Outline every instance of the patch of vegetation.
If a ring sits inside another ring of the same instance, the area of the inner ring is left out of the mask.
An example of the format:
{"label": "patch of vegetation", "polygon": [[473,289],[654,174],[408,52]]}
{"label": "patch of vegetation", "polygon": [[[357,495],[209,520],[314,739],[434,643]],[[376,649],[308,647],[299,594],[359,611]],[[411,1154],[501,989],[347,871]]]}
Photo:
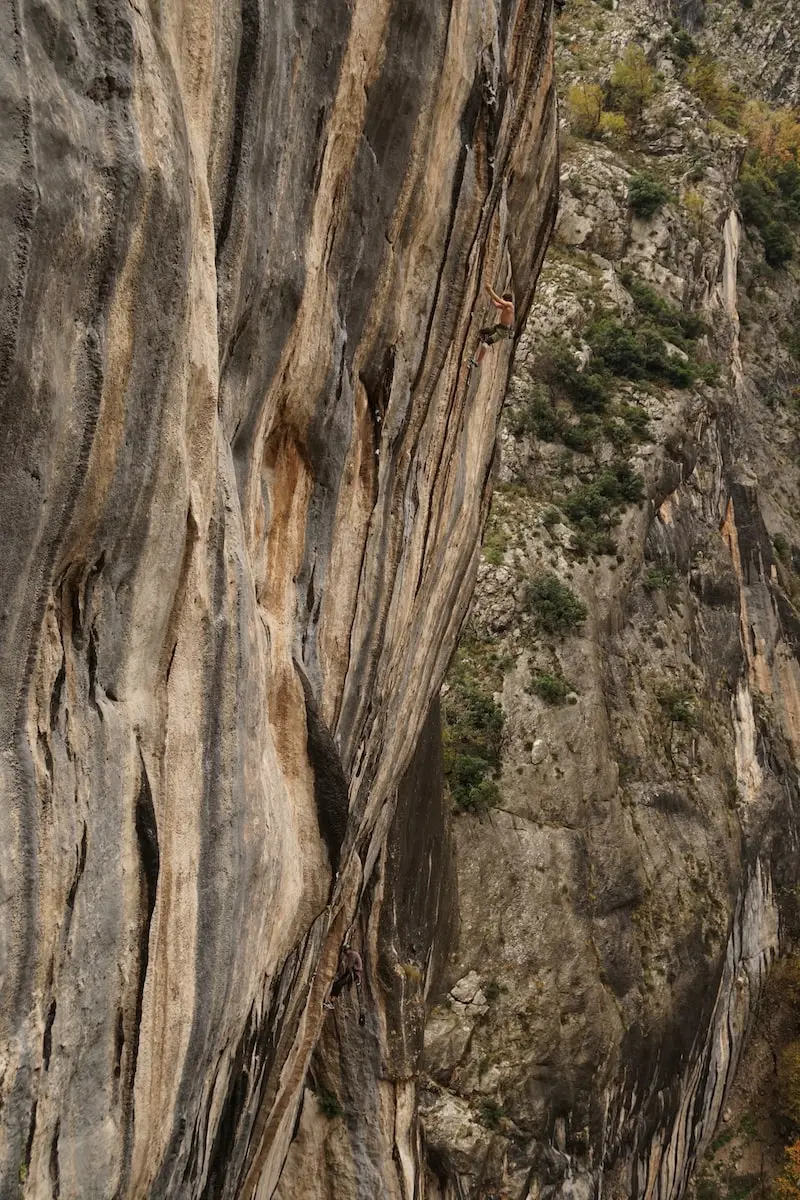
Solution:
{"label": "patch of vegetation", "polygon": [[628,189],[628,202],[629,206],[636,216],[643,219],[648,219],[661,209],[668,200],[670,195],[668,189],[655,176],[645,173],[632,175]]}
{"label": "patch of vegetation", "polygon": [[469,638],[463,640],[456,653],[448,675],[449,689],[442,699],[444,766],[446,780],[456,809],[481,815],[499,802],[500,794],[495,778],[499,773],[504,714],[492,695],[492,663],[487,661],[491,647]]}
{"label": "patch of vegetation", "polygon": [[760,1174],[751,1173],[739,1175],[730,1172],[726,1181],[727,1185],[726,1200],[745,1200],[752,1195],[762,1181]]}
{"label": "patch of vegetation", "polygon": [[536,695],[546,703],[556,707],[562,706],[566,703],[568,695],[575,689],[560,675],[544,672],[534,674],[526,690]]}
{"label": "patch of vegetation", "polygon": [[509,544],[509,536],[500,522],[490,517],[486,530],[482,549],[484,559],[494,566],[501,566],[504,560],[504,556]]}
{"label": "patch of vegetation", "polygon": [[776,1097],[781,1117],[796,1130],[800,1130],[800,1039],[795,1039],[781,1051],[778,1063]]}
{"label": "patch of vegetation", "polygon": [[792,552],[791,545],[787,537],[782,533],[778,532],[772,540],[776,556],[785,565],[791,565]]}
{"label": "patch of vegetation", "polygon": [[706,1173],[704,1173],[698,1176],[696,1184],[696,1200],[722,1200],[719,1186],[712,1176]]}
{"label": "patch of vegetation", "polygon": [[582,371],[573,351],[562,338],[552,338],[545,346],[537,361],[537,375],[556,393],[569,400],[576,411],[584,413],[598,413],[604,411],[612,393],[610,380],[603,374],[595,370]]}
{"label": "patch of vegetation", "polygon": [[749,146],[740,177],[739,198],[743,219],[747,225],[758,229],[764,245],[764,256],[769,265],[777,269],[784,266],[794,255],[794,240],[792,231],[800,222],[800,119],[789,109],[772,110],[764,104],[752,101],[744,110],[743,123]]}
{"label": "patch of vegetation", "polygon": [[642,47],[631,42],[626,48],[622,57],[613,65],[607,95],[607,107],[622,112],[628,120],[635,124],[641,119],[644,109],[656,90],[656,78],[652,67],[649,63]]}
{"label": "patch of vegetation", "polygon": [[541,632],[563,636],[579,631],[587,616],[587,608],[569,587],[551,572],[541,572],[531,581],[526,592],[526,606],[534,618],[537,629]]}
{"label": "patch of vegetation", "polygon": [[613,317],[601,317],[588,328],[586,336],[596,358],[612,374],[633,380],[649,379],[666,382],[678,388],[689,387],[696,375],[691,363],[667,350],[663,337],[656,327],[645,324],[630,326]]}
{"label": "patch of vegetation", "polygon": [[674,32],[670,40],[669,49],[673,56],[685,62],[694,57],[697,53],[697,48],[696,44],[691,36],[683,27],[679,26]]}
{"label": "patch of vegetation", "polygon": [[689,688],[667,684],[660,687],[656,692],[656,698],[663,714],[673,726],[678,726],[685,729],[693,729],[697,727],[696,696]]}
{"label": "patch of vegetation", "polygon": [[686,84],[699,98],[707,110],[724,125],[733,130],[738,129],[746,102],[746,97],[736,85],[730,85],[722,75],[717,64],[710,55],[696,55],[689,60],[684,78]]}
{"label": "patch of vegetation", "polygon": [[570,127],[578,137],[593,138],[599,136],[604,110],[603,104],[604,100],[603,88],[597,84],[582,82],[571,85],[567,93],[567,105],[570,121]]}
{"label": "patch of vegetation", "polygon": [[609,529],[618,522],[620,509],[626,504],[640,502],[644,497],[644,482],[642,476],[633,470],[627,462],[619,461],[604,468],[589,482],[582,484],[567,497],[563,504],[564,512],[578,532],[575,547],[577,554],[596,553],[616,553],[616,546],[610,536]]}
{"label": "patch of vegetation", "polygon": [[489,1003],[493,1003],[499,998],[501,994],[506,993],[508,989],[503,985],[492,979],[482,986],[482,990],[485,997]]}
{"label": "patch of vegetation", "polygon": [[480,1109],[480,1117],[483,1124],[490,1129],[496,1131],[500,1129],[501,1123],[505,1116],[505,1111],[502,1106],[492,1099],[486,1098],[481,1102]]}
{"label": "patch of vegetation", "polygon": [[735,1131],[730,1128],[725,1130],[716,1138],[712,1142],[710,1146],[710,1153],[715,1154],[729,1143],[735,1135]]}
{"label": "patch of vegetation", "polygon": [[688,344],[703,336],[707,331],[705,324],[696,314],[679,309],[664,298],[630,269],[625,269],[621,275],[622,281],[634,302],[638,313],[644,317],[674,344],[684,349],[688,349]]}
{"label": "patch of vegetation", "polygon": [[320,1088],[315,1095],[320,1109],[325,1116],[330,1119],[343,1116],[343,1110],[335,1093],[331,1092],[324,1088]]}
{"label": "patch of vegetation", "polygon": [[783,1170],[773,1184],[773,1192],[774,1200],[800,1200],[800,1140],[797,1140],[787,1146],[785,1152],[786,1158]]}
{"label": "patch of vegetation", "polygon": [[642,582],[645,590],[650,593],[659,591],[664,593],[669,604],[673,606],[678,600],[679,582],[678,575],[674,567],[667,565],[659,565],[647,569],[644,573]]}

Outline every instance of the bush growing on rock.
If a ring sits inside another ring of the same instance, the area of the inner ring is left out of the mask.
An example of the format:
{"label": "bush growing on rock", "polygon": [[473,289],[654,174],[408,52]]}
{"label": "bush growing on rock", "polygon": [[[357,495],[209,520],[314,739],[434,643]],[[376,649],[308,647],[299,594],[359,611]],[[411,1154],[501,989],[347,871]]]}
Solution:
{"label": "bush growing on rock", "polygon": [[528,586],[526,594],[526,606],[534,618],[537,629],[541,632],[564,636],[579,630],[587,617],[587,608],[568,586],[560,581],[556,575],[551,572],[543,572],[533,578]]}
{"label": "bush growing on rock", "polygon": [[324,1088],[320,1088],[316,1097],[319,1107],[323,1114],[330,1119],[342,1116],[343,1110],[336,1095],[332,1092]]}
{"label": "bush growing on rock", "polygon": [[600,132],[608,138],[613,143],[619,143],[625,140],[628,130],[626,119],[622,113],[604,112],[601,117],[600,126]]}
{"label": "bush growing on rock", "polygon": [[486,647],[466,642],[457,651],[448,679],[449,687],[442,701],[444,759],[445,776],[455,807],[460,811],[481,814],[496,804],[500,797],[499,789],[493,777],[499,772],[504,713],[492,696],[493,670],[485,655]]}
{"label": "bush growing on rock", "polygon": [[573,689],[562,676],[545,672],[534,674],[529,685],[529,691],[551,706],[558,707],[565,705],[568,696]]}
{"label": "bush growing on rock", "polygon": [[765,105],[753,102],[744,111],[743,124],[748,138],[749,148],[740,178],[739,197],[743,219],[747,225],[757,228],[763,240],[765,259],[775,269],[783,266],[793,257],[793,240],[791,227],[800,223],[800,122],[790,110],[771,110]]}
{"label": "bush growing on rock", "polygon": [[609,107],[620,110],[630,119],[635,122],[639,120],[648,101],[655,91],[656,82],[653,69],[647,60],[644,50],[638,45],[633,43],[628,45],[621,59],[617,61],[612,70],[609,91]]}
{"label": "bush growing on rock", "polygon": [[582,556],[590,552],[601,554],[616,554],[616,546],[608,530],[618,523],[620,510],[625,504],[638,502],[644,497],[644,482],[641,476],[631,468],[630,464],[623,460],[610,465],[602,470],[592,481],[582,484],[566,498],[563,505],[565,513],[578,532],[573,549],[577,554]]}
{"label": "bush growing on rock", "polygon": [[636,328],[625,325],[615,318],[603,318],[593,323],[587,334],[587,340],[598,360],[613,374],[634,380],[646,379],[663,380],[681,388],[689,386],[694,376],[692,366],[681,358],[670,354],[665,347],[664,339],[658,329],[645,325]]}
{"label": "bush growing on rock", "polygon": [[773,1194],[774,1200],[800,1200],[800,1139],[785,1147],[786,1160],[783,1170],[773,1184]]}
{"label": "bush growing on rock", "polygon": [[697,727],[696,700],[694,694],[687,688],[666,683],[656,690],[656,698],[663,714],[669,721],[671,725],[676,725],[686,729],[692,729]]}
{"label": "bush growing on rock", "polygon": [[629,206],[636,216],[643,219],[651,218],[669,200],[669,192],[661,182],[653,176],[645,173],[633,175],[630,181],[628,191],[628,202]]}
{"label": "bush growing on rock", "polygon": [[688,87],[697,95],[709,112],[730,128],[737,129],[745,107],[746,98],[739,88],[728,84],[721,74],[717,65],[712,58],[706,55],[692,57],[688,63],[685,79]]}
{"label": "bush growing on rock", "polygon": [[576,135],[588,138],[596,137],[600,131],[603,114],[603,90],[598,84],[577,83],[570,87],[567,94],[567,104],[571,128]]}

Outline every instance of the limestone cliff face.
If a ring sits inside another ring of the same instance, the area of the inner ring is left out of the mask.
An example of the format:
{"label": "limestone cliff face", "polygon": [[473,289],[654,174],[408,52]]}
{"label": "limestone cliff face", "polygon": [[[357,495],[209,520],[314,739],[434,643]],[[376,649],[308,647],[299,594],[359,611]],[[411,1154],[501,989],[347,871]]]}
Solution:
{"label": "limestone cliff face", "polygon": [[[280,1181],[292,1137],[314,1122],[299,1113],[341,944],[348,935],[366,960],[364,1045],[372,1056],[371,1135],[341,1128],[337,1177],[324,1196],[411,1196],[419,1140],[413,1086],[380,1081],[380,1055],[402,1066],[420,1040],[428,931],[440,904],[437,877],[418,893],[407,881],[424,867],[410,831],[393,820],[399,785],[412,759],[469,600],[511,347],[506,345],[470,380],[467,363],[487,314],[483,282],[515,286],[519,314],[527,313],[553,213],[555,152],[550,6],[546,0],[266,0],[149,4],[9,1],[2,8],[2,440],[0,930],[0,1195],[63,1198],[316,1196],[315,1185]],[[431,751],[424,737],[400,806],[415,821]],[[387,946],[408,968],[392,975],[405,1048],[383,1007]]]}
{"label": "limestone cliff face", "polygon": [[[627,138],[566,139],[560,217],[514,370],[501,433],[502,465],[462,658],[468,686],[483,678],[505,717],[495,804],[484,811],[453,814],[461,933],[446,985],[427,1022],[423,1114],[431,1161],[439,1165],[440,1195],[679,1200],[720,1118],[772,958],[795,933],[800,799],[798,792],[798,447],[797,267],[767,268],[758,236],[741,223],[736,185],[745,140],[712,119],[686,81],[686,51],[669,24],[666,4],[621,0],[612,12],[575,0],[556,27],[560,89],[578,81],[604,82],[629,41],[644,48],[657,89]],[[694,18],[696,51],[717,55],[721,73],[740,47],[735,74],[752,92],[788,105],[796,100],[796,54],[779,51],[795,36],[795,6],[755,2],[750,12],[727,2],[673,6]],[[589,377],[604,346],[617,371],[602,403],[587,386],[568,400],[563,363],[574,362]],[[643,176],[662,187],[653,209],[638,216],[629,203],[631,185]],[[635,337],[664,354],[658,371],[634,371]],[[555,576],[559,587],[539,606],[531,584]],[[465,688],[463,664],[449,679],[449,694]],[[566,619],[577,600],[586,606],[582,618]]]}

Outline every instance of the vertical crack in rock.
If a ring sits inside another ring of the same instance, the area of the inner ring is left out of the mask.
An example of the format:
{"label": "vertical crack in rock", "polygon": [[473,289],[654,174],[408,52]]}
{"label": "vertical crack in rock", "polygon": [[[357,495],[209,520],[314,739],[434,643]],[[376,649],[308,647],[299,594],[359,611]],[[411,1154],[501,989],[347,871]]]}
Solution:
{"label": "vertical crack in rock", "polygon": [[338,874],[341,852],[347,830],[349,785],[342,766],[340,755],[329,729],[322,718],[310,684],[302,668],[295,661],[295,666],[301,682],[305,700],[308,754],[314,777],[314,797],[320,834],[327,848],[333,881]]}
{"label": "vertical crack in rock", "polygon": [[125,1132],[123,1161],[126,1173],[130,1171],[135,1119],[133,1096],[141,1033],[143,1000],[150,950],[150,929],[156,902],[160,865],[159,841],[153,797],[145,763],[140,750],[141,775],[139,789],[135,804],[134,820],[140,867],[137,968],[135,997],[128,1039],[130,1047],[126,1065],[126,1075],[121,1092],[121,1103]]}
{"label": "vertical crack in rock", "polygon": [[51,1188],[51,1200],[60,1200],[61,1191],[60,1186],[60,1180],[59,1157],[58,1147],[60,1131],[60,1120],[57,1118],[51,1142],[48,1165]]}
{"label": "vertical crack in rock", "polygon": [[234,98],[232,144],[225,185],[224,199],[216,237],[216,259],[218,264],[224,250],[231,227],[236,189],[239,182],[245,144],[245,134],[250,96],[259,55],[261,27],[260,0],[241,0],[239,45]]}

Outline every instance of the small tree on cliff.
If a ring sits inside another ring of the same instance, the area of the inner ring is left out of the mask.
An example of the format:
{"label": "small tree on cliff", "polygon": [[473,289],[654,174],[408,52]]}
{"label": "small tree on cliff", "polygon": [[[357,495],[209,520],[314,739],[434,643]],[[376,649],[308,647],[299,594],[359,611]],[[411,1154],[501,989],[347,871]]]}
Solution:
{"label": "small tree on cliff", "polygon": [[618,108],[634,123],[640,120],[645,106],[655,91],[655,79],[653,69],[648,62],[644,50],[633,42],[626,49],[621,59],[617,61],[612,71],[610,82],[611,93],[614,102],[613,107]]}
{"label": "small tree on cliff", "polygon": [[579,83],[571,86],[566,95],[571,127],[576,135],[588,138],[593,138],[599,135],[603,114],[603,90],[598,84]]}
{"label": "small tree on cliff", "polygon": [[800,1141],[796,1141],[790,1145],[786,1147],[786,1161],[783,1170],[773,1184],[773,1192],[774,1200],[800,1200]]}

